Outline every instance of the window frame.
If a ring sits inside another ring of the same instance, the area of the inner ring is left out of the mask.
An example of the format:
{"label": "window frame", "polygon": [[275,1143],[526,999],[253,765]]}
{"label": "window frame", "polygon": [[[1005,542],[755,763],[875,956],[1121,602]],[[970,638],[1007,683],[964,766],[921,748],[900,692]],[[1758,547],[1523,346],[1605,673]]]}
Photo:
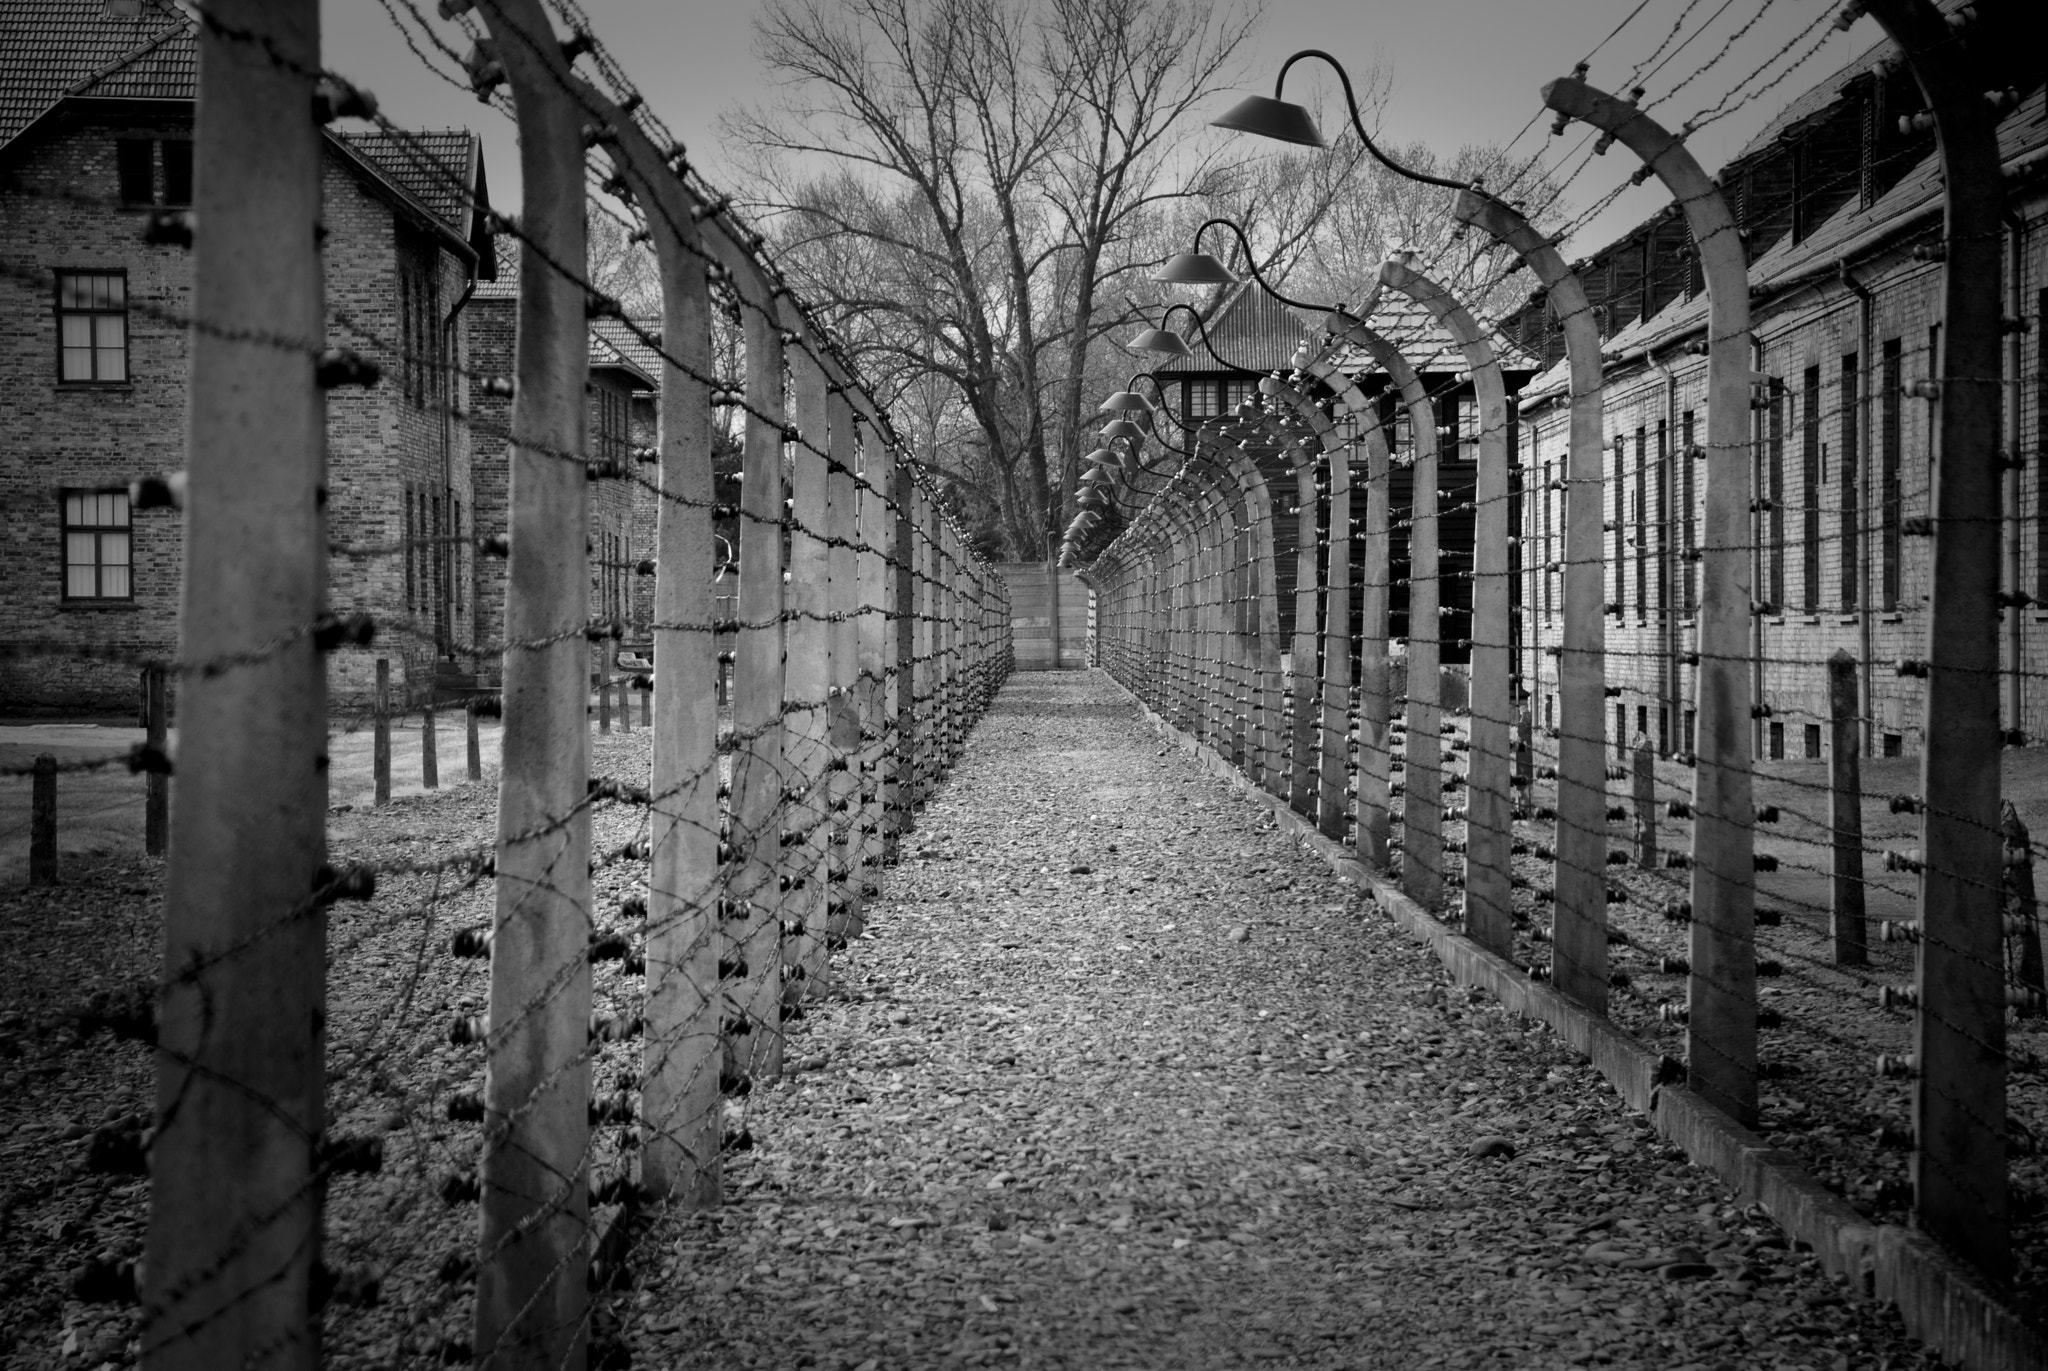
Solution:
{"label": "window frame", "polygon": [[[57,492],[58,531],[57,536],[60,604],[77,607],[132,605],[135,601],[135,532],[134,509],[125,490],[106,490],[88,487],[60,487]],[[70,538],[75,533],[94,535],[94,595],[74,595],[71,588]],[[125,523],[72,523],[70,515],[70,501],[75,498],[93,498],[103,496],[117,498],[125,515]],[[118,595],[104,593],[104,574],[108,564],[103,555],[105,534],[118,533],[126,539],[126,593]]]}
{"label": "window frame", "polygon": [[[55,381],[59,387],[69,389],[109,389],[131,387],[133,373],[127,268],[58,267],[53,269],[51,303],[54,323]],[[73,378],[65,376],[64,320],[79,316],[89,320],[117,315],[121,322],[122,375],[118,380],[98,376],[100,348],[95,340],[86,349],[92,356],[93,377]],[[121,305],[118,311],[112,310],[66,308],[63,303],[66,278],[111,277],[121,281]]]}

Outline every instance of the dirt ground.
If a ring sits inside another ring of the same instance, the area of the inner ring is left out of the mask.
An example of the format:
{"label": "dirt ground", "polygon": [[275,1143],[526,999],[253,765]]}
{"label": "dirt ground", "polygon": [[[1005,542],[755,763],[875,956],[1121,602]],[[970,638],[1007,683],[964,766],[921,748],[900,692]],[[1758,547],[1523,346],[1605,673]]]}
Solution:
{"label": "dirt ground", "polygon": [[[1548,1033],[1450,985],[1431,957],[1224,784],[1140,724],[1127,698],[1097,673],[1016,678],[972,735],[962,764],[923,813],[861,936],[835,961],[836,991],[791,1028],[792,1073],[741,1103],[752,1149],[728,1154],[725,1204],[705,1214],[654,1213],[603,1313],[606,1345],[631,1349],[637,1366],[690,1368],[1161,1367],[1640,1367],[1668,1371],[1931,1367],[1886,1310],[1857,1300],[1628,1113],[1587,1063]],[[36,1369],[128,1364],[135,1354],[133,1306],[82,1301],[80,1274],[137,1250],[147,1183],[93,1164],[96,1140],[137,1128],[148,1113],[149,1052],[137,1043],[76,1032],[75,1006],[94,990],[156,977],[161,863],[82,856],[56,890],[0,889],[3,1090],[0,1094],[0,1365]],[[385,882],[369,905],[336,906],[331,924],[329,1103],[336,1129],[385,1129],[385,1171],[329,1187],[326,1260],[380,1277],[379,1301],[328,1305],[325,1364],[340,1367],[439,1366],[466,1346],[474,1207],[439,1198],[448,1170],[475,1164],[476,1130],[447,1122],[446,1100],[480,1079],[479,1053],[447,1041],[449,1019],[482,1008],[483,965],[443,956],[450,931],[488,918],[489,891],[460,865]],[[495,799],[487,783],[335,814],[329,826],[336,858],[434,866],[488,841]],[[594,771],[644,780],[647,737],[601,739]],[[601,907],[637,890],[645,868],[613,861],[595,875]],[[605,1089],[632,1078],[633,1054],[605,1047],[592,1067]],[[597,980],[600,1012],[631,1004],[636,981],[608,969]],[[630,811],[598,819],[600,852],[640,832]]]}

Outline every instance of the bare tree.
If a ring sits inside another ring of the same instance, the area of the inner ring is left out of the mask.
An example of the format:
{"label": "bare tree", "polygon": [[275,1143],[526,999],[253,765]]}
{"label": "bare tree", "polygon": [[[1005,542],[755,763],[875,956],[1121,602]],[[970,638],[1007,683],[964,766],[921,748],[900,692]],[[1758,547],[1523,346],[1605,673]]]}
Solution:
{"label": "bare tree", "polygon": [[729,118],[726,133],[746,149],[764,210],[798,275],[850,335],[860,359],[890,387],[931,375],[950,383],[978,432],[1013,554],[1043,557],[1070,502],[1081,448],[1081,404],[1105,329],[1124,322],[1121,310],[1102,315],[1104,288],[1155,257],[1156,228],[1172,201],[1199,193],[1221,175],[1220,144],[1189,117],[1199,103],[1228,86],[1253,21],[1244,11],[1164,0],[1042,0],[1029,7],[991,0],[770,0],[756,24],[762,58],[789,86],[779,106]]}

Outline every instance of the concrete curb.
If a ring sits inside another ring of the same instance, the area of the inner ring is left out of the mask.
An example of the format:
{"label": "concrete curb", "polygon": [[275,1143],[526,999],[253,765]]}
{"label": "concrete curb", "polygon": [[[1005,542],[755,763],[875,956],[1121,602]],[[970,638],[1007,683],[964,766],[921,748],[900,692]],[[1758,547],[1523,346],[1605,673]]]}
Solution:
{"label": "concrete curb", "polygon": [[1965,1371],[2041,1371],[2048,1366],[2048,1340],[2020,1320],[1981,1280],[1925,1237],[1900,1226],[1874,1224],[1804,1171],[1795,1157],[1770,1145],[1680,1084],[1660,1083],[1664,1060],[1619,1027],[1528,977],[1521,967],[1478,946],[1431,915],[1389,881],[1208,747],[1171,724],[1132,695],[1147,721],[1219,777],[1268,807],[1279,822],[1320,855],[1338,877],[1370,893],[1405,931],[1430,947],[1458,983],[1482,987],[1518,1014],[1542,1021],[1588,1058],[1633,1109],[1645,1115],[1664,1138],[1682,1148],[1692,1162],[1713,1171],[1745,1201],[1760,1204],[1790,1237],[1811,1247],[1826,1270],[1845,1278],[1854,1292],[1896,1306],[1909,1333]]}

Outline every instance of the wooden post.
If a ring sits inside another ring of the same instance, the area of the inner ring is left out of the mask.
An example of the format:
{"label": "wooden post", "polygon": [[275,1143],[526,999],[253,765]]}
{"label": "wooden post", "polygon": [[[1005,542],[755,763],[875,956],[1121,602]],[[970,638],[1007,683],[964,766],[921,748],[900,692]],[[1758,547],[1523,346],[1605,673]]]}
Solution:
{"label": "wooden post", "polygon": [[890,677],[893,684],[889,706],[892,742],[886,746],[883,763],[886,768],[885,792],[891,796],[885,807],[886,863],[893,863],[899,855],[901,838],[913,828],[912,812],[917,798],[915,764],[918,730],[916,707],[916,636],[918,547],[914,514],[915,482],[909,463],[899,462],[894,469],[893,501],[896,527],[893,556],[893,584],[890,589],[890,613],[892,623]]}
{"label": "wooden post", "polygon": [[2006,1129],[2005,974],[2001,898],[2001,737],[1999,715],[2000,541],[1992,531],[2018,511],[2001,511],[2000,416],[2004,184],[1998,132],[2002,107],[1986,100],[1986,67],[2022,42],[2019,5],[1948,13],[1928,0],[1871,0],[1868,10],[1901,49],[1934,117],[1945,205],[1940,355],[1928,361],[1938,401],[1932,486],[1933,552],[1928,577],[1928,666],[1921,759],[1922,839],[1913,1178],[1916,1222],[1938,1242],[1995,1280],[2007,1278],[2012,1268]]}
{"label": "wooden post", "polygon": [[33,760],[29,861],[29,884],[34,887],[57,884],[59,871],[58,858],[57,763],[53,754],[43,753]]}
{"label": "wooden post", "polygon": [[1657,839],[1655,750],[1646,734],[1639,733],[1634,740],[1631,760],[1633,815],[1634,861],[1639,868],[1647,870],[1655,869],[1659,862]]}
{"label": "wooden post", "polygon": [[438,761],[435,711],[431,703],[422,709],[421,742],[421,767],[423,789],[438,789]]}
{"label": "wooden post", "polygon": [[589,114],[571,94],[573,77],[539,0],[479,0],[515,100],[523,192],[510,466],[496,895],[491,952],[474,1355],[478,1367],[582,1366],[587,1344],[590,969],[589,656],[588,484],[584,465],[560,455],[580,451],[584,439],[588,348],[583,129]]}
{"label": "wooden post", "polygon": [[[1752,578],[1750,565],[1749,304],[1745,246],[1720,190],[1681,141],[1625,102],[1568,77],[1543,87],[1549,107],[1592,124],[1638,153],[1683,206],[1708,289],[1708,455],[1702,527],[1702,590],[1697,620],[1698,652],[1687,1075],[1692,1088],[1746,1127],[1756,1123],[1756,1005],[1754,966],[1754,814],[1751,763]],[[1574,497],[1568,504],[1567,557],[1579,556],[1569,522],[1579,517],[1598,485],[1580,485],[1576,460],[1572,472]]]}
{"label": "wooden post", "polygon": [[375,662],[375,680],[373,706],[373,766],[374,804],[380,807],[390,803],[392,777],[390,698],[390,674],[388,658],[378,657]]}
{"label": "wooden post", "polygon": [[632,678],[628,676],[620,676],[616,682],[618,697],[618,714],[621,733],[632,733],[631,702],[631,691]]}
{"label": "wooden post", "polygon": [[[321,217],[322,132],[310,114],[321,57],[315,0],[218,0],[196,28],[199,97],[194,145],[195,234],[188,350],[186,473],[180,647],[178,791],[167,864],[148,1227],[141,1267],[142,1359],[155,1371],[203,1371],[260,1364],[267,1371],[310,1371],[321,1362],[318,1326],[309,1302],[320,1245],[320,1183],[313,1167],[324,1132],[326,918],[316,894],[324,888],[327,728],[325,663],[306,629],[322,611],[326,584],[325,414],[314,359],[326,331],[316,229]],[[201,667],[247,655],[222,672]]]}
{"label": "wooden post", "polygon": [[1475,533],[1469,710],[1470,724],[1464,905],[1467,934],[1486,949],[1505,956],[1512,951],[1511,859],[1512,817],[1510,738],[1514,665],[1511,647],[1510,486],[1507,400],[1503,375],[1487,337],[1471,314],[1435,280],[1412,269],[1403,256],[1382,266],[1379,280],[1422,304],[1458,343],[1471,373],[1480,428],[1474,497]]}
{"label": "wooden post", "polygon": [[2011,800],[2002,803],[2002,827],[2005,853],[2004,912],[2008,938],[2019,945],[2006,956],[2021,1000],[2016,1011],[2021,1018],[2039,1017],[2048,1012],[2048,976],[2044,976],[2044,963],[2030,834]]}
{"label": "wooden post", "polygon": [[[153,663],[143,669],[146,744],[155,754],[164,755],[168,744],[168,670],[162,663]],[[145,845],[148,856],[163,856],[168,848],[169,826],[169,775],[161,770],[153,769],[145,773]]]}
{"label": "wooden post", "polygon": [[705,249],[723,242],[701,237],[699,206],[632,120],[612,115],[617,140],[605,146],[614,166],[644,205],[662,291],[663,356],[660,380],[653,631],[655,681],[643,697],[643,723],[652,726],[650,849],[645,936],[645,1015],[641,1085],[641,1184],[647,1195],[691,1210],[713,1207],[721,1201],[721,915],[717,727],[722,677],[714,620],[721,617],[708,574],[716,546],[712,526],[714,426],[708,379],[714,371]]}
{"label": "wooden post", "polygon": [[465,709],[466,760],[467,776],[471,782],[481,780],[482,773],[479,714],[473,700]]}
{"label": "wooden post", "polygon": [[1861,711],[1858,696],[1858,664],[1846,650],[1837,650],[1829,660],[1830,739],[1832,864],[1831,927],[1834,959],[1838,965],[1864,965],[1867,961],[1867,946],[1860,768]]}
{"label": "wooden post", "polygon": [[600,663],[594,674],[596,702],[600,733],[608,734],[611,730],[611,680],[609,666],[605,659],[608,649],[601,643],[595,651]]}
{"label": "wooden post", "polygon": [[653,720],[653,691],[650,683],[639,689],[640,701],[640,723],[643,728],[651,728]]}
{"label": "wooden post", "polygon": [[1454,216],[1482,229],[1522,258],[1544,286],[1564,338],[1570,377],[1569,450],[1565,474],[1563,622],[1558,671],[1560,701],[1551,980],[1561,994],[1604,1016],[1609,994],[1607,927],[1605,723],[1602,716],[1605,663],[1603,585],[1606,564],[1602,536],[1603,443],[1601,335],[1583,284],[1547,236],[1538,233],[1520,212],[1480,190],[1466,189],[1455,199]]}

